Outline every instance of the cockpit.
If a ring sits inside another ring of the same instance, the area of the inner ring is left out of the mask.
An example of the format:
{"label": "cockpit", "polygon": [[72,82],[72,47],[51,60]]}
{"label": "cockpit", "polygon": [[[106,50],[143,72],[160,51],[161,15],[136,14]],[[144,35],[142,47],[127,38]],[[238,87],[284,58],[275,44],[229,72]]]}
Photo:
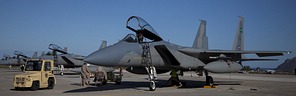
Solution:
{"label": "cockpit", "polygon": [[137,43],[137,37],[133,34],[129,34],[123,38],[122,41],[125,41],[131,43]]}
{"label": "cockpit", "polygon": [[[139,17],[135,16],[130,17],[127,21],[126,26],[126,27],[137,34],[137,36],[142,36],[150,40],[155,41],[161,41],[162,39],[156,32],[149,23],[148,23],[143,19]],[[141,39],[140,40],[141,42]]]}

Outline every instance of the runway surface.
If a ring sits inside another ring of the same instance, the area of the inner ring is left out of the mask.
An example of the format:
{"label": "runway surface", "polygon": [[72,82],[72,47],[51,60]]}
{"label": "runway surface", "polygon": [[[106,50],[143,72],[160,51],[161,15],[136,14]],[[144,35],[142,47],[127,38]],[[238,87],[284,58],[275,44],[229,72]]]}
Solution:
{"label": "runway surface", "polygon": [[[170,77],[168,73],[158,75],[157,85],[157,89],[154,91],[149,91],[147,77],[149,76],[143,75],[137,75],[126,72],[123,73],[123,79],[121,85],[116,85],[112,82],[110,82],[106,85],[98,86],[92,86],[84,87],[80,86],[80,79],[78,74],[70,74],[62,76],[56,75],[57,79],[57,83],[54,89],[42,89],[37,91],[23,90],[14,90],[13,84],[13,75],[21,73],[18,69],[8,70],[8,68],[0,68],[0,81],[1,85],[0,90],[0,96],[18,96],[16,95],[25,96],[81,96],[85,95],[90,96],[296,96],[296,75],[286,75],[264,74],[244,74],[240,73],[224,74],[209,74],[214,78],[215,84],[217,84],[219,88],[210,88],[212,89],[203,88],[205,81],[205,76],[198,76],[193,72],[186,72],[184,76],[180,76],[181,82],[186,82],[186,86],[180,88],[176,87],[165,87],[166,80]],[[229,90],[230,88],[235,90]]]}

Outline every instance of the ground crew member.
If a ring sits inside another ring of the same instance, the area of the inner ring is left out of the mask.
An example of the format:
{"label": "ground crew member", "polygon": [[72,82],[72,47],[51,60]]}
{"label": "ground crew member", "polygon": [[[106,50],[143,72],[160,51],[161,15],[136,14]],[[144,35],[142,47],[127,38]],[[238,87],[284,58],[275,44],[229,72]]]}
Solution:
{"label": "ground crew member", "polygon": [[81,68],[81,77],[82,79],[81,86],[86,86],[90,84],[90,81],[89,81],[91,73],[89,69],[89,64],[84,63],[84,64]]}
{"label": "ground crew member", "polygon": [[94,82],[95,82],[95,86],[98,86],[98,82],[100,82],[102,84],[104,82],[106,82],[107,78],[107,74],[105,70],[102,68],[104,67],[98,66],[96,70]]}
{"label": "ground crew member", "polygon": [[64,70],[64,65],[60,65],[60,75],[63,76]]}
{"label": "ground crew member", "polygon": [[[180,81],[178,77],[179,74],[178,74],[176,69],[172,69],[171,73],[170,74],[171,75],[171,78],[167,81],[167,84],[166,84],[167,86],[174,86],[175,85],[179,87],[181,87],[182,86],[182,83]],[[181,73],[180,74],[181,74]]]}
{"label": "ground crew member", "polygon": [[9,70],[11,70],[12,66],[13,65],[9,65]]}
{"label": "ground crew member", "polygon": [[138,39],[138,43],[142,43],[144,38],[142,34],[139,32],[137,32],[136,35]]}
{"label": "ground crew member", "polygon": [[21,65],[21,71],[24,72],[25,66],[23,65]]}

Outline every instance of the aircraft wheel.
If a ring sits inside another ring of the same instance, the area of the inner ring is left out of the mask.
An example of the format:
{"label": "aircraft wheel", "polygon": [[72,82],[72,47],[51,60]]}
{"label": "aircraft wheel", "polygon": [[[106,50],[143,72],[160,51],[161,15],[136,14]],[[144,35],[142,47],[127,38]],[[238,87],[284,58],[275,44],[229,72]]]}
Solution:
{"label": "aircraft wheel", "polygon": [[211,76],[207,76],[206,79],[206,85],[211,86],[215,85],[214,84],[213,78]]}
{"label": "aircraft wheel", "polygon": [[155,81],[150,81],[150,86],[149,87],[150,91],[155,91],[156,87]]}
{"label": "aircraft wheel", "polygon": [[35,91],[39,89],[39,83],[36,81],[35,80],[32,84],[31,89],[33,91]]}

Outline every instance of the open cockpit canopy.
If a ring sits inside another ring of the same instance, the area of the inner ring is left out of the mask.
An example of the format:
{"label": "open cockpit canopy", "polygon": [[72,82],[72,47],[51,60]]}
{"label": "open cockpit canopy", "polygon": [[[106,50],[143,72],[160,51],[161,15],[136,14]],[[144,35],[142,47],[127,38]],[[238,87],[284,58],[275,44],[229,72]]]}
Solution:
{"label": "open cockpit canopy", "polygon": [[162,39],[152,27],[152,26],[148,24],[145,20],[139,17],[135,16],[132,16],[127,20],[126,27],[129,29],[137,33],[138,34],[142,34],[143,36],[144,37],[149,39],[153,41],[161,41]]}
{"label": "open cockpit canopy", "polygon": [[131,34],[129,34],[123,38],[122,41],[125,41],[131,43],[137,43],[137,39],[135,35]]}

